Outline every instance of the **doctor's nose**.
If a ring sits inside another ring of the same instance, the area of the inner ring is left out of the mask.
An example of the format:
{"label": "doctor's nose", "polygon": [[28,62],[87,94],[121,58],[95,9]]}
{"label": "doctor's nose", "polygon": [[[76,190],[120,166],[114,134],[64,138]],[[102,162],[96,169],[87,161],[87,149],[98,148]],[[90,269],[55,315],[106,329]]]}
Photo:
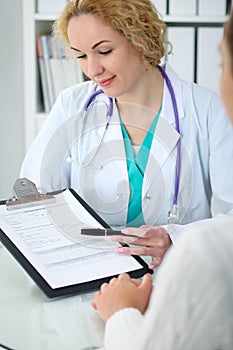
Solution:
{"label": "doctor's nose", "polygon": [[93,80],[98,76],[104,72],[104,68],[98,60],[89,60],[87,66],[87,75]]}

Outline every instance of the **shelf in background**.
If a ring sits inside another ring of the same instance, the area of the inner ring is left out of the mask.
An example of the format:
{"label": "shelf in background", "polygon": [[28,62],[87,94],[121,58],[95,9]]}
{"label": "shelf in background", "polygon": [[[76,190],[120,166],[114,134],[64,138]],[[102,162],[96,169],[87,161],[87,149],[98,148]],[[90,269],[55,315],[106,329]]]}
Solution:
{"label": "shelf in background", "polygon": [[180,23],[189,24],[196,23],[201,25],[203,23],[209,24],[218,23],[223,23],[227,20],[227,16],[212,16],[214,17],[208,16],[184,16],[186,17],[180,16],[172,16],[166,15],[162,17],[164,21],[170,23],[170,22],[175,23]]}
{"label": "shelf in background", "polygon": [[[228,16],[201,16],[197,15],[193,16],[179,16],[169,15],[165,15],[161,17],[165,22],[184,23],[188,24],[189,23],[206,23],[210,24],[215,23],[224,23],[227,19]],[[59,13],[53,13],[55,14],[47,13],[48,14],[44,13],[45,14],[39,13],[35,13],[33,18],[37,21],[53,21],[57,19],[59,15]]]}
{"label": "shelf in background", "polygon": [[45,14],[39,13],[35,13],[34,15],[34,19],[37,21],[53,21],[57,19],[59,15],[59,13],[53,13],[55,14],[48,13],[50,14],[43,13]]}

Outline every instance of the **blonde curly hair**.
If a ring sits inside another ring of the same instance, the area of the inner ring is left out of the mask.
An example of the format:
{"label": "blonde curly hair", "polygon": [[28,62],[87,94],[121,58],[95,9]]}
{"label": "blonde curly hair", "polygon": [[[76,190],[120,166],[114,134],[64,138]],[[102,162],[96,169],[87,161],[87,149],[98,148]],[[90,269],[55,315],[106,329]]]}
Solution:
{"label": "blonde curly hair", "polygon": [[161,62],[161,58],[165,55],[166,47],[170,48],[169,52],[171,52],[172,46],[167,39],[167,28],[165,23],[161,20],[158,12],[150,0],[74,0],[68,2],[60,16],[55,22],[53,28],[54,35],[61,40],[66,51],[69,53],[70,47],[69,39],[67,33],[67,29],[69,21],[72,17],[78,17],[85,14],[91,14],[99,17],[114,28],[118,32],[123,35],[126,39],[138,52],[143,62],[150,65],[156,65]]}

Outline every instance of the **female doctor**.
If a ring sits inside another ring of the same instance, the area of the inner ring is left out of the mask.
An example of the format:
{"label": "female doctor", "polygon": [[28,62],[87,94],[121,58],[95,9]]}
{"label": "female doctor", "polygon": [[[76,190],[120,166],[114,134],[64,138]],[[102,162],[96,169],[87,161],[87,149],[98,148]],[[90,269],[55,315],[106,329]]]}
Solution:
{"label": "female doctor", "polygon": [[[63,42],[67,50],[75,56],[89,81],[76,85],[61,92],[42,129],[31,146],[22,165],[21,174],[33,181],[42,192],[48,192],[70,187],[76,190],[101,217],[111,226],[167,225],[163,228],[158,227],[153,244],[144,237],[141,243],[147,247],[146,255],[158,256],[160,260],[171,244],[178,236],[182,225],[211,217],[210,203],[213,196],[224,213],[233,208],[233,169],[231,165],[233,150],[233,130],[226,117],[223,106],[216,95],[194,84],[181,80],[169,65],[159,65],[165,53],[165,46],[169,46],[166,40],[166,28],[150,0],[76,0],[68,3],[56,23],[54,29],[56,34]],[[174,226],[166,223],[179,224]]]}

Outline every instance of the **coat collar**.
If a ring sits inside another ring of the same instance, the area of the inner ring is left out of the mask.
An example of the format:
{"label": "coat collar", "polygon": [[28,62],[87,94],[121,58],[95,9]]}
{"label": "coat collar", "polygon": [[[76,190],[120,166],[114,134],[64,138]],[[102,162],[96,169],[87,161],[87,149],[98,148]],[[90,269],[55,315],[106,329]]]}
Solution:
{"label": "coat collar", "polygon": [[[166,83],[165,82],[164,86],[162,108],[161,113],[157,127],[155,133],[157,140],[163,144],[167,150],[169,154],[176,145],[177,142],[180,137],[179,133],[176,131],[175,126],[174,111],[171,96]],[[182,93],[182,82],[178,76],[168,63],[163,66],[171,82],[175,94],[178,111],[179,120],[185,117],[184,113]],[[112,139],[122,140],[122,135],[121,130],[119,122],[119,114],[114,101],[113,114],[111,118],[111,125],[114,126],[114,132],[106,134],[105,141],[109,141],[108,137]],[[102,94],[97,98],[101,98],[102,102],[104,100],[107,105],[109,103],[108,99],[106,102],[107,95]],[[162,164],[164,162],[167,156],[164,155],[164,160],[161,159]],[[104,116],[105,121],[106,120],[106,116]],[[171,124],[172,128],[169,127]]]}
{"label": "coat collar", "polygon": [[[179,120],[183,118],[184,118],[183,98],[182,97],[182,82],[178,76],[168,63],[164,64],[163,66],[171,82],[175,95],[178,111]],[[165,119],[169,122],[169,123],[174,125],[175,124],[174,113],[173,105],[172,103],[171,96],[166,83],[164,83],[163,97],[161,115],[159,116]]]}

